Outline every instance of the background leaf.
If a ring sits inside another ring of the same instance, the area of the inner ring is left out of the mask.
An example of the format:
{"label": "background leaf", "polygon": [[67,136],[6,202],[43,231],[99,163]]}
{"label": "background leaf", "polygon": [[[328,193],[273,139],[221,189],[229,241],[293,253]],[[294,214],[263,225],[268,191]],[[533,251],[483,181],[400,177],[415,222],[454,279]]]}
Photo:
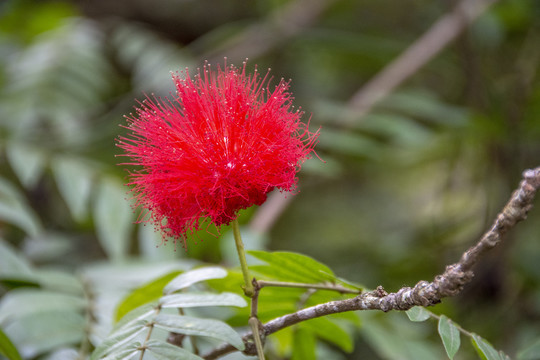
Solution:
{"label": "background leaf", "polygon": [[310,283],[314,283],[337,280],[330,268],[323,264],[305,255],[295,253],[285,252],[248,251],[247,253],[252,256],[269,264],[269,267],[258,265],[249,267],[255,272],[287,281]]}
{"label": "background leaf", "polygon": [[368,343],[370,347],[379,357],[387,359],[422,360],[430,360],[443,358],[445,356],[440,345],[436,346],[435,345],[425,341],[426,334],[431,334],[432,328],[429,323],[418,323],[411,326],[410,321],[404,318],[402,314],[396,313],[376,314],[365,312],[361,312],[360,316],[362,321],[362,326],[360,330],[364,340]]}
{"label": "background leaf", "polygon": [[329,317],[325,317],[323,318],[318,318],[303,322],[300,326],[308,329],[319,338],[324,340],[337,346],[345,352],[348,353],[352,352],[353,348],[353,340],[348,332],[336,323],[331,321]]}
{"label": "background leaf", "polygon": [[460,332],[452,322],[445,316],[441,314],[438,324],[438,331],[445,348],[447,354],[450,359],[453,359],[460,347]]}
{"label": "background leaf", "polygon": [[82,315],[71,311],[60,310],[35,313],[18,317],[16,321],[10,322],[4,325],[4,331],[8,335],[19,350],[20,354],[25,358],[37,356],[60,346],[75,344],[79,343],[84,337],[85,321]]}
{"label": "background leaf", "polygon": [[227,271],[222,268],[218,267],[203,267],[203,268],[191,270],[186,272],[179,275],[167,284],[163,290],[164,294],[170,294],[177,291],[184,289],[190,286],[199,282],[212,279],[223,278],[227,275]]}
{"label": "background leaf", "polygon": [[224,341],[241,350],[245,348],[244,344],[238,333],[225,323],[217,320],[197,318],[186,316],[160,314],[154,319],[155,326],[169,331],[181,334],[210,337]]}
{"label": "background leaf", "polygon": [[82,311],[87,305],[86,300],[76,296],[37,289],[26,289],[24,288],[11,291],[3,297],[0,303],[0,324],[8,322],[23,316],[30,316],[37,313],[43,313],[51,311]]}
{"label": "background leaf", "polygon": [[202,358],[180,347],[176,346],[164,342],[152,340],[146,344],[147,348],[147,351],[149,351],[159,360],[202,360]]}
{"label": "background leaf", "polygon": [[88,213],[88,201],[90,196],[95,175],[93,170],[85,163],[84,159],[71,158],[67,157],[55,157],[52,161],[52,168],[59,190],[67,204],[74,219],[82,221]]}
{"label": "background leaf", "polygon": [[[90,359],[93,360],[101,359],[108,356],[129,350],[137,349],[133,340],[138,335],[144,331],[148,331],[148,327],[146,326],[148,322],[144,320],[137,320],[139,321],[134,321],[127,325],[120,328],[115,331],[93,351]],[[131,353],[130,351],[126,353]]]}
{"label": "background leaf", "polygon": [[126,199],[126,189],[116,182],[109,179],[102,180],[98,187],[94,207],[94,215],[97,233],[100,243],[107,254],[112,260],[120,260],[126,257],[129,245],[129,236],[132,229],[131,226],[134,219],[132,211]]}
{"label": "background leaf", "polygon": [[5,274],[22,275],[32,275],[32,271],[31,266],[27,259],[10,245],[2,239],[0,237],[0,274],[7,275]]}
{"label": "background leaf", "polygon": [[17,349],[10,340],[7,336],[2,330],[0,327],[0,354],[10,360],[22,360],[22,358],[19,353]]}
{"label": "background leaf", "polygon": [[44,153],[30,144],[12,142],[7,145],[6,154],[11,166],[24,186],[30,188],[34,187],[40,179],[46,164],[46,158]]}
{"label": "background leaf", "polygon": [[294,332],[293,345],[292,360],[303,360],[316,359],[316,351],[315,353],[316,341],[315,336],[311,330],[307,328],[303,327],[298,327]]}
{"label": "background leaf", "polygon": [[417,322],[421,322],[426,320],[430,318],[429,312],[424,308],[419,306],[415,306],[405,312],[411,321]]}
{"label": "background leaf", "polygon": [[19,227],[31,236],[35,236],[43,231],[43,227],[38,217],[26,202],[23,195],[16,187],[5,179],[0,176],[0,218],[5,222]]}
{"label": "background leaf", "polygon": [[217,294],[209,293],[191,292],[193,293],[173,294],[163,296],[160,300],[160,305],[164,308],[177,308],[194,307],[217,306],[232,306],[243,307],[247,306],[246,300],[237,294],[229,293],[223,293]]}
{"label": "background leaf", "polygon": [[538,339],[530,345],[524,349],[518,352],[517,357],[518,360],[532,360],[540,358],[540,339]]}
{"label": "background leaf", "polygon": [[149,282],[132,291],[129,295],[125,297],[117,307],[115,321],[119,321],[125,315],[136,308],[147,303],[158,300],[162,296],[165,285],[178,275],[182,271],[176,270]]}
{"label": "background leaf", "polygon": [[481,337],[476,334],[473,334],[471,340],[472,343],[481,359],[486,360],[499,360],[501,359],[498,352],[491,344]]}

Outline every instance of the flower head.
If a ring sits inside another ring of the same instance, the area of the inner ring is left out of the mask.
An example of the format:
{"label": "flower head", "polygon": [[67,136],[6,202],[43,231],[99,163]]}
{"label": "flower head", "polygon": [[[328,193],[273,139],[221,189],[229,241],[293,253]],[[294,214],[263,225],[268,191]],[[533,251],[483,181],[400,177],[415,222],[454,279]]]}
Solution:
{"label": "flower head", "polygon": [[275,188],[289,191],[294,190],[297,181],[296,174],[304,160],[308,158],[317,141],[318,132],[312,133],[300,119],[303,113],[292,108],[288,82],[281,80],[272,92],[268,87],[269,76],[262,77],[257,73],[246,75],[245,65],[240,69],[231,65],[214,72],[208,64],[191,79],[187,68],[184,74],[174,74],[173,79],[177,92],[172,99],[146,99],[137,110],[135,115],[128,116],[128,135],[119,138],[118,145],[132,161],[124,164],[140,166],[139,170],[130,173],[130,181],[137,205],[150,211],[152,221],[166,236],[185,240],[185,234],[200,229],[201,220],[207,217],[217,226],[230,223],[236,217],[239,210],[264,203],[268,193]]}

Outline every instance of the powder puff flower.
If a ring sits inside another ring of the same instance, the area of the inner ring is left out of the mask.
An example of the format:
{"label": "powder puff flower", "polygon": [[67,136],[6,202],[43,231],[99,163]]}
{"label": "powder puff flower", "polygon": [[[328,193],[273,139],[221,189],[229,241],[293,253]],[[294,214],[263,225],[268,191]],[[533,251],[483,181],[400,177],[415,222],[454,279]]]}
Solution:
{"label": "powder puff flower", "polygon": [[300,119],[303,113],[292,108],[289,82],[282,80],[270,91],[268,74],[262,78],[255,69],[254,74],[246,74],[245,63],[241,69],[227,65],[214,72],[208,64],[191,79],[187,68],[183,74],[173,74],[177,94],[172,99],[148,98],[142,102],[136,113],[126,117],[128,122],[128,135],[119,138],[117,144],[132,161],[123,164],[140,167],[128,175],[137,206],[147,209],[152,221],[166,237],[185,240],[185,235],[200,229],[202,220],[207,217],[218,227],[235,219],[239,210],[263,203],[274,188],[289,191],[294,190],[297,182],[296,174],[302,164],[309,156],[317,142],[318,132],[312,133]]}

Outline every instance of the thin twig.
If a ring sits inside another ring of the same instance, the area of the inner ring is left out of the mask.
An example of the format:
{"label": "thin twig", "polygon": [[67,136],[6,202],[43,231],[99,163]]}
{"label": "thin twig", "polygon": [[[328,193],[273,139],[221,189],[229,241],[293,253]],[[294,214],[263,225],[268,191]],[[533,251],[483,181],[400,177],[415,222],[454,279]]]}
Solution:
{"label": "thin twig", "polygon": [[284,282],[274,281],[258,280],[257,282],[260,288],[271,286],[272,287],[302,288],[311,289],[325,290],[334,291],[344,294],[344,293],[353,294],[357,294],[361,291],[347,288],[337,284],[327,283],[329,284],[310,284],[306,283]]}
{"label": "thin twig", "polygon": [[261,323],[258,317],[258,298],[262,287],[260,286],[258,281],[253,277],[252,283],[254,290],[253,295],[251,299],[251,308],[250,317],[248,323],[251,329],[252,333],[258,335],[253,337],[255,344],[256,352],[259,360],[265,360],[264,351],[264,346],[263,342],[261,338]]}
{"label": "thin twig", "polygon": [[[519,222],[525,219],[532,206],[535,195],[540,186],[540,167],[532,170],[526,170],[523,174],[523,179],[491,227],[476,244],[465,252],[457,263],[447,266],[444,273],[436,276],[432,282],[420,281],[413,288],[405,287],[394,293],[387,293],[381,285],[375,290],[361,294],[353,298],[325,303],[300,310],[274,319],[263,325],[263,335],[267,336],[275,332],[303,321],[319,317],[343,312],[363,310],[378,310],[386,312],[393,310],[407,310],[415,306],[431,306],[439,303],[443,298],[454,296],[460,293],[465,285],[470,282],[474,275],[471,269],[486,252],[499,244],[503,236]],[[208,360],[215,359],[221,356],[236,350],[228,344],[215,349],[203,357]],[[252,339],[252,333],[247,333],[243,338],[245,343]]]}
{"label": "thin twig", "polygon": [[[146,337],[144,341],[140,347],[137,348],[140,352],[139,360],[143,360],[147,347],[147,343],[150,339],[155,326],[154,322],[151,322],[146,325],[149,329]],[[158,315],[161,311],[161,306],[157,306],[155,309],[155,314]]]}
{"label": "thin twig", "polygon": [[249,324],[251,329],[251,333],[254,334],[256,333],[260,335],[258,336],[251,337],[254,339],[256,351],[256,354],[259,360],[265,360],[264,350],[263,345],[260,334],[261,333],[260,328],[260,322],[257,318],[253,317],[250,317],[248,324]]}
{"label": "thin twig", "polygon": [[[452,324],[458,331],[471,338],[473,337],[473,333],[472,333],[461,327],[461,326],[454,322],[450,320]],[[435,319],[440,322],[441,316],[437,315],[434,313],[430,311],[428,311],[428,313],[430,317]]]}

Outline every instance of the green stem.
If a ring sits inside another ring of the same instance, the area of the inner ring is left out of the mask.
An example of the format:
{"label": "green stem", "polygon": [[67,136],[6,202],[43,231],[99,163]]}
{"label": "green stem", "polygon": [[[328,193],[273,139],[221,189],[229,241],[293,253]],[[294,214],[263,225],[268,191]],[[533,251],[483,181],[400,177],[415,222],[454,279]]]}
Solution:
{"label": "green stem", "polygon": [[[150,328],[149,329],[147,335],[143,343],[139,348],[141,353],[140,354],[139,360],[143,360],[145,352],[147,348],[146,345],[149,340],[150,340],[154,327],[154,323],[153,322],[146,325]],[[155,312],[156,316],[159,315],[159,314],[161,310],[161,306],[157,306],[159,307],[156,307]]]}
{"label": "green stem", "polygon": [[243,275],[245,284],[243,288],[245,295],[251,298],[254,294],[254,288],[250,278],[249,272],[245,255],[244,245],[241,236],[239,228],[238,220],[234,219],[232,222],[232,226],[236,247],[240,262],[241,268]]}

